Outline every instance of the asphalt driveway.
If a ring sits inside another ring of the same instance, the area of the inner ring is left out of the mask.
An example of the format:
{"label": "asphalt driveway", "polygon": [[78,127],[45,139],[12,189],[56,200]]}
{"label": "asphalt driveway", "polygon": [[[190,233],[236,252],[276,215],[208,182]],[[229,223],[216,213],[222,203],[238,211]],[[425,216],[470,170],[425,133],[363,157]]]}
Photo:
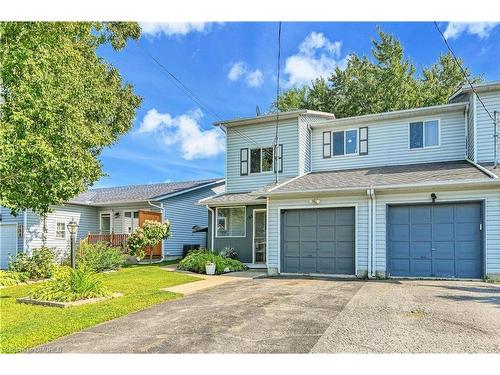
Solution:
{"label": "asphalt driveway", "polygon": [[343,281],[308,279],[267,278],[261,279],[235,281],[105,323],[36,348],[35,352],[123,353],[317,353],[361,352],[365,353],[402,352],[500,352],[500,286],[480,282],[436,281]]}

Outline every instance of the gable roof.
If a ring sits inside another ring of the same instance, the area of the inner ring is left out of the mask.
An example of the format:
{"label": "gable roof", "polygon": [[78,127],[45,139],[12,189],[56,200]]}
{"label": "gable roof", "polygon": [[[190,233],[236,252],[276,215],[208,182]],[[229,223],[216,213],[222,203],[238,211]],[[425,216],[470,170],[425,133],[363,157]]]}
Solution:
{"label": "gable roof", "polygon": [[495,181],[493,178],[469,162],[465,161],[440,162],[417,164],[375,167],[310,173],[284,183],[262,195],[271,195],[336,191],[362,190],[372,188],[382,188],[413,187],[424,184],[446,184],[476,182],[478,183]]}
{"label": "gable roof", "polygon": [[167,198],[172,195],[176,195],[180,194],[224,181],[223,179],[212,179],[189,181],[184,181],[165,183],[121,186],[115,187],[90,189],[85,192],[78,195],[69,201],[68,203],[91,205],[99,205],[120,203],[137,202],[152,200],[163,199]]}
{"label": "gable roof", "polygon": [[[489,82],[480,83],[476,84],[473,84],[474,90],[479,93],[489,91],[500,90],[500,81],[491,81]],[[471,85],[464,85],[449,97],[449,101],[451,101],[457,97],[459,95],[465,93],[470,93],[472,90],[470,86]]]}
{"label": "gable roof", "polygon": [[[270,122],[275,122],[277,115],[276,113],[269,114],[251,117],[242,118],[238,118],[230,120],[217,122],[214,123],[214,126],[226,126],[226,127],[243,125],[256,124]],[[303,115],[311,115],[328,119],[335,119],[335,115],[332,113],[323,112],[311,110],[307,110],[298,110],[283,112],[279,112],[279,120],[293,119],[299,117]]]}

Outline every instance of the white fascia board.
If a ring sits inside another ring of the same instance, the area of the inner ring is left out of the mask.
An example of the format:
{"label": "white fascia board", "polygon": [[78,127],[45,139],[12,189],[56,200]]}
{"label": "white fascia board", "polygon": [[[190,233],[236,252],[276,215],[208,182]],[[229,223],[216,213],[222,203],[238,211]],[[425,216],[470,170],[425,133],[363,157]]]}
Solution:
{"label": "white fascia board", "polygon": [[200,189],[214,185],[218,184],[225,181],[225,179],[220,179],[222,180],[213,181],[213,182],[198,186],[172,193],[153,197],[154,198],[148,199],[151,201],[158,201],[173,197],[180,195]]}

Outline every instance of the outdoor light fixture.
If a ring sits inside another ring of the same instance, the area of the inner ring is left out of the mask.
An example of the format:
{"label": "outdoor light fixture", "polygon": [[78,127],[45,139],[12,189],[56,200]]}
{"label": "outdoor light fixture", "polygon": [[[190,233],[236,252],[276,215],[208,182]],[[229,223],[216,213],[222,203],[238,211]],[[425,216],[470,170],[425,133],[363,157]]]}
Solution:
{"label": "outdoor light fixture", "polygon": [[78,223],[72,217],[72,219],[67,225],[68,229],[70,233],[70,247],[71,263],[71,267],[74,268],[76,267],[75,240],[78,227]]}
{"label": "outdoor light fixture", "polygon": [[436,199],[437,199],[437,195],[435,193],[431,193],[431,198],[433,203],[435,203]]}
{"label": "outdoor light fixture", "polygon": [[309,200],[309,203],[312,204],[319,204],[321,202],[320,199],[316,198]]}

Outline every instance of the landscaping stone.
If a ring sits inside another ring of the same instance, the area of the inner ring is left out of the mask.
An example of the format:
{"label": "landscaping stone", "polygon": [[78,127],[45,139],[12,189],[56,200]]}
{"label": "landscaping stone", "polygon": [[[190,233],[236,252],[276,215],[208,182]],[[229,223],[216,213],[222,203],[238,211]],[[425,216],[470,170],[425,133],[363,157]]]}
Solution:
{"label": "landscaping stone", "polygon": [[78,306],[86,304],[95,303],[109,299],[123,296],[123,293],[114,293],[108,297],[104,297],[85,299],[69,302],[48,301],[33,299],[29,297],[17,298],[17,302],[22,303],[38,305],[53,307],[65,308],[74,306]]}

